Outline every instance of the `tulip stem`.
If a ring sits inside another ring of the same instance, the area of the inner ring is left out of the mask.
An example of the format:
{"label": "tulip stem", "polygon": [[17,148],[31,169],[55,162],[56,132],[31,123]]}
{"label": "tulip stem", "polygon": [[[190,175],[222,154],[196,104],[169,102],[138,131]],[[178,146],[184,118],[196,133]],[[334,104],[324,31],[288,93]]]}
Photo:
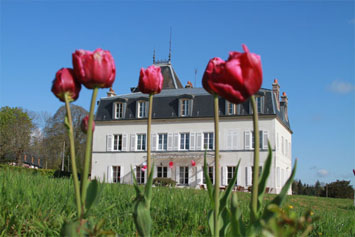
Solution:
{"label": "tulip stem", "polygon": [[215,133],[215,194],[214,199],[215,203],[214,212],[214,236],[219,236],[218,215],[219,217],[219,199],[220,179],[220,171],[219,166],[220,168],[219,161],[219,110],[218,95],[214,93],[214,113]]}
{"label": "tulip stem", "polygon": [[148,173],[147,177],[149,177],[151,170],[151,135],[151,124],[152,116],[153,98],[153,94],[149,94],[149,109],[148,113],[147,130],[147,165]]}
{"label": "tulip stem", "polygon": [[67,126],[68,124],[69,130],[70,150],[71,161],[72,169],[74,184],[75,196],[78,214],[78,217],[82,216],[81,215],[80,191],[78,176],[78,174],[76,164],[75,152],[74,135],[71,112],[70,108],[70,104],[68,96],[68,93],[64,93],[65,104],[68,121]]}
{"label": "tulip stem", "polygon": [[82,201],[81,199],[83,214],[85,213],[85,204],[87,189],[88,182],[88,178],[90,163],[91,154],[92,142],[93,130],[92,132],[93,122],[94,112],[97,94],[98,93],[98,89],[96,86],[93,90],[92,98],[91,100],[89,116],[87,134],[86,148],[84,164],[84,169],[81,182],[81,191],[82,197],[81,195]]}
{"label": "tulip stem", "polygon": [[253,173],[252,192],[251,213],[251,221],[255,220],[257,216],[257,206],[258,188],[259,168],[259,145],[260,147],[259,140],[260,142],[259,138],[258,117],[258,112],[255,100],[255,96],[253,95],[251,96],[251,100],[253,111],[253,119],[254,139],[254,162]]}

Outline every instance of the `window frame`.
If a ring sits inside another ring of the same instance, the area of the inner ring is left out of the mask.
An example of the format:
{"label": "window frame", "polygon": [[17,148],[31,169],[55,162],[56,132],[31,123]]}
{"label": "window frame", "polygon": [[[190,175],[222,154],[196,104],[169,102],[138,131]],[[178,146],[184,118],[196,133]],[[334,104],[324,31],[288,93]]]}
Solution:
{"label": "window frame", "polygon": [[[228,186],[231,180],[232,180],[234,175],[236,172],[236,167],[234,166],[227,166],[227,182]],[[234,185],[234,186],[238,186],[237,185],[238,177]]]}
{"label": "window frame", "polygon": [[[123,148],[122,145],[123,135],[121,134],[113,134],[113,143],[112,150],[115,151],[122,151],[122,147]],[[121,146],[121,149],[118,148],[120,148]]]}
{"label": "window frame", "polygon": [[115,105],[115,113],[114,115],[115,119],[122,119],[124,116],[124,103],[122,102],[116,102]]}
{"label": "window frame", "polygon": [[160,151],[166,151],[167,149],[168,138],[168,134],[166,133],[159,133],[158,136],[158,143],[157,150]]}
{"label": "window frame", "polygon": [[112,182],[115,183],[121,183],[121,166],[112,166]]}
{"label": "window frame", "polygon": [[[214,150],[215,145],[214,138],[214,132],[204,132],[203,135],[203,149],[206,150]],[[207,138],[206,140],[206,136],[207,134]],[[211,145],[211,141],[212,139],[212,143]],[[206,142],[207,139],[207,143]],[[207,144],[207,146],[205,145]],[[212,148],[211,146],[212,144]]]}
{"label": "window frame", "polygon": [[157,177],[160,178],[168,178],[168,167],[166,166],[157,166]]}
{"label": "window frame", "polygon": [[179,169],[179,184],[186,185],[186,186],[189,185],[189,167],[187,166],[180,166]]}
{"label": "window frame", "polygon": [[[213,185],[214,183],[214,167],[212,166],[208,166],[208,171],[209,177],[212,183]],[[206,184],[206,180],[204,174],[203,175],[203,184]]]}
{"label": "window frame", "polygon": [[182,133],[180,133],[180,139],[179,150],[189,150],[190,148],[190,133],[186,132]]}
{"label": "window frame", "polygon": [[136,151],[145,151],[147,147],[147,145],[146,134],[142,134],[144,133],[140,134],[136,134]]}
{"label": "window frame", "polygon": [[180,115],[181,117],[185,117],[189,116],[189,112],[190,108],[189,107],[189,103],[190,99],[181,99]]}
{"label": "window frame", "polygon": [[137,117],[140,118],[146,118],[147,116],[146,112],[146,108],[147,104],[146,101],[142,100],[138,100],[137,103],[138,103],[137,106]]}
{"label": "window frame", "polygon": [[144,184],[145,182],[145,171],[143,171],[141,166],[136,166],[136,179],[138,184]]}

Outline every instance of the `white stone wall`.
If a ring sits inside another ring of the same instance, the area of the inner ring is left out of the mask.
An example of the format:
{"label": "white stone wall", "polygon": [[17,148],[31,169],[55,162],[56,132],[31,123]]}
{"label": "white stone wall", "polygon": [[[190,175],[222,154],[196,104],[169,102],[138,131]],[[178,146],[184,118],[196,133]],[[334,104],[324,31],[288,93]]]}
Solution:
{"label": "white stone wall", "polygon": [[[128,183],[132,183],[131,173],[131,167],[141,166],[146,160],[146,152],[142,151],[132,151],[131,142],[131,138],[133,134],[146,133],[146,120],[132,120],[128,121],[118,120],[116,121],[96,122],[93,142],[92,169],[91,173],[93,177],[112,182],[112,166],[121,166],[121,182]],[[202,135],[202,145],[203,143],[203,132],[214,132],[214,123],[212,118],[207,119],[185,118],[184,119],[166,120],[153,120],[152,129],[152,134],[165,133],[172,134],[174,141],[174,136],[178,136],[179,133],[186,132],[190,133],[190,138],[194,137],[195,144],[194,148],[189,151],[178,151],[174,145],[172,151],[159,152],[153,149],[152,156],[156,166],[168,166],[169,161],[174,161],[174,166],[172,169],[168,168],[168,176],[179,182],[179,166],[189,166],[189,186],[198,186],[202,183],[203,149],[203,145],[197,150],[197,143],[196,139]],[[246,187],[251,185],[251,168],[253,165],[253,149],[247,147],[246,139],[249,136],[245,134],[253,130],[253,126],[251,116],[243,116],[231,118],[220,117],[220,146],[221,184],[226,186],[227,174],[227,166],[235,166],[240,159],[241,161],[238,176],[237,184]],[[259,121],[259,129],[265,132],[274,151],[273,158],[272,169],[267,186],[273,188],[275,193],[280,191],[280,187],[277,182],[283,183],[287,174],[291,169],[290,150],[288,155],[282,153],[280,147],[281,142],[279,137],[279,147],[277,144],[277,136],[284,137],[284,144],[286,140],[291,144],[291,134],[274,116],[260,116]],[[115,134],[122,134],[125,138],[124,151],[107,151],[107,135],[112,135]],[[267,156],[267,143],[263,142],[260,154],[260,165],[263,165]],[[213,151],[208,153],[208,163],[212,166],[214,162],[213,155]],[[196,167],[192,167],[190,162],[193,158],[196,162]],[[280,179],[283,172],[283,180]]]}

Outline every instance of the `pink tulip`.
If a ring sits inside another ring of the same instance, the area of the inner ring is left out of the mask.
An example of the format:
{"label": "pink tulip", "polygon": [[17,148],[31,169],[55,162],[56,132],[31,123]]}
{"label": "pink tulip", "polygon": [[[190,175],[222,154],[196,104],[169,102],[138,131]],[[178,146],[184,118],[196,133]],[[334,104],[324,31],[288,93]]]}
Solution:
{"label": "pink tulip", "polygon": [[353,169],[353,172],[355,176],[355,169]]}
{"label": "pink tulip", "polygon": [[[89,116],[87,115],[82,119],[81,126],[81,130],[86,134],[88,130],[88,124]],[[92,127],[92,131],[94,132],[95,126],[95,122],[93,121]]]}
{"label": "pink tulip", "polygon": [[161,68],[153,65],[152,65],[147,68],[148,69],[141,68],[140,72],[139,81],[139,86],[138,84],[139,89],[142,93],[149,94],[156,94],[161,92],[163,84],[163,77],[161,73]]}
{"label": "pink tulip", "polygon": [[57,98],[61,101],[65,102],[64,95],[66,93],[67,93],[70,101],[74,101],[78,98],[81,87],[80,83],[77,82],[74,73],[73,69],[67,68],[62,68],[56,73],[56,77],[53,81],[52,88],[51,90]]}
{"label": "pink tulip", "polygon": [[191,160],[191,164],[194,168],[196,166],[196,162],[193,160]]}
{"label": "pink tulip", "polygon": [[209,61],[204,74],[202,82],[204,88],[211,94],[217,94],[231,102],[237,104],[243,102],[260,89],[262,82],[262,73],[261,60],[259,55],[249,52],[248,48],[243,44],[244,53],[236,52],[230,52],[228,60],[224,61],[219,58],[214,58]]}
{"label": "pink tulip", "polygon": [[141,168],[143,172],[145,172],[147,168],[147,165],[145,165]]}
{"label": "pink tulip", "polygon": [[171,168],[172,169],[174,164],[171,160],[169,163],[169,168]]}
{"label": "pink tulip", "polygon": [[107,88],[111,87],[115,79],[116,70],[114,61],[112,55],[108,50],[97,49],[93,52],[84,50],[76,50],[72,55],[74,70],[79,82],[83,84],[86,88],[90,89],[97,88]]}

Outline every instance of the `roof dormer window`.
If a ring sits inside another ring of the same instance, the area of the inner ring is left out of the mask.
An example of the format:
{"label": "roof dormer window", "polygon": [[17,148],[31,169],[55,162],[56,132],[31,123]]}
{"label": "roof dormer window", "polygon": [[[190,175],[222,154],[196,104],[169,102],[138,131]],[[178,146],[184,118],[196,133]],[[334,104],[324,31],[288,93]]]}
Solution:
{"label": "roof dormer window", "polygon": [[113,103],[113,118],[116,119],[123,119],[125,117],[126,105],[127,104],[125,99],[121,99],[121,97],[119,100]]}
{"label": "roof dormer window", "polygon": [[[255,99],[258,112],[259,113],[264,113],[264,97],[262,96],[256,96]],[[251,101],[250,100],[249,108],[250,114],[253,114],[253,110]]]}
{"label": "roof dormer window", "polygon": [[193,98],[190,94],[189,96],[181,96],[179,100],[179,116],[182,117],[187,117],[192,116],[193,102]]}
{"label": "roof dormer window", "polygon": [[144,100],[138,100],[136,103],[136,112],[137,118],[146,118],[148,115],[149,102]]}
{"label": "roof dormer window", "polygon": [[240,114],[239,109],[240,111],[240,105],[235,104],[230,102],[226,100],[225,103],[226,101],[226,105],[225,112],[226,110],[226,115],[235,115]]}

